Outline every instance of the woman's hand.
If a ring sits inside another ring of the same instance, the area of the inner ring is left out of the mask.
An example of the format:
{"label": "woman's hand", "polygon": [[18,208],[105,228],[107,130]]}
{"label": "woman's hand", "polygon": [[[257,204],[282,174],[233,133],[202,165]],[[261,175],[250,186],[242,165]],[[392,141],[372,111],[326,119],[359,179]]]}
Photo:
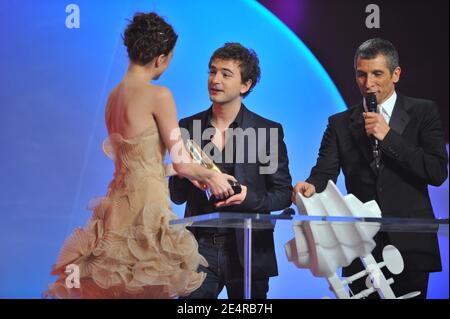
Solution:
{"label": "woman's hand", "polygon": [[195,180],[191,180],[191,182],[194,186],[203,191],[207,189],[208,187],[207,185],[201,182]]}
{"label": "woman's hand", "polygon": [[206,179],[205,183],[214,197],[218,199],[224,199],[229,197],[233,195],[234,193],[233,189],[228,181],[230,180],[238,182],[233,176],[227,174],[219,173],[215,171],[212,171],[212,174]]}

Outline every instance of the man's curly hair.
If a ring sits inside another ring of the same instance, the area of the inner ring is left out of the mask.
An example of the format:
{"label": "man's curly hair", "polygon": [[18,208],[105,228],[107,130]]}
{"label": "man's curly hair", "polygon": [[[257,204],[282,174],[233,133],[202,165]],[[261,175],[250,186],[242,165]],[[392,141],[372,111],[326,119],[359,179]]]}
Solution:
{"label": "man's curly hair", "polygon": [[247,49],[239,43],[225,43],[224,46],[216,50],[211,57],[208,66],[210,67],[213,60],[217,59],[224,60],[230,60],[235,61],[239,64],[241,76],[241,83],[245,83],[249,80],[253,80],[251,86],[247,92],[241,95],[245,98],[252,90],[260,78],[261,74],[258,57],[255,51],[251,49]]}
{"label": "man's curly hair", "polygon": [[178,37],[171,25],[170,25],[162,18],[155,13],[136,13],[128,25],[124,33],[123,39],[128,53],[129,59],[133,62],[140,65],[145,65],[150,62],[156,57],[162,54],[168,55],[174,47]]}

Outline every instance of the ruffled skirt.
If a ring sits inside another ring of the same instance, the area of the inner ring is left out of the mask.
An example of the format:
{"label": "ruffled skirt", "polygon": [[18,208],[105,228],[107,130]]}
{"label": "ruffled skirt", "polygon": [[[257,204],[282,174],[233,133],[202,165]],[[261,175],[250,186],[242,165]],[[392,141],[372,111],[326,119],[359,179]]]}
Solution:
{"label": "ruffled skirt", "polygon": [[[124,205],[130,198],[114,200],[104,198],[97,203],[92,218],[83,229],[77,228],[64,244],[57,261],[51,273],[58,276],[56,282],[49,285],[43,297],[64,298],[174,298],[188,295],[201,286],[207,274],[196,272],[199,265],[207,266],[207,262],[198,252],[198,245],[193,235],[183,226],[169,226],[169,221],[177,217],[167,206],[159,203],[147,203],[135,213],[123,215],[125,209],[129,209],[129,205]],[[114,225],[110,220],[119,215],[127,217]],[[121,224],[125,227],[116,227]]]}

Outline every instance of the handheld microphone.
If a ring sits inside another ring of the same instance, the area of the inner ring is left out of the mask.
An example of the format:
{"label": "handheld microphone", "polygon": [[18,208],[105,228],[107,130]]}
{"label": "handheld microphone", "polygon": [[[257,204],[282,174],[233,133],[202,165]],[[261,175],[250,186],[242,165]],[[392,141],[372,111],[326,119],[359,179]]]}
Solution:
{"label": "handheld microphone", "polygon": [[[378,113],[377,100],[375,94],[371,93],[371,94],[366,95],[365,99],[367,108],[369,112],[371,112]],[[379,168],[380,157],[379,146],[379,141],[374,137],[372,137],[372,147],[373,157],[374,157],[377,168]]]}

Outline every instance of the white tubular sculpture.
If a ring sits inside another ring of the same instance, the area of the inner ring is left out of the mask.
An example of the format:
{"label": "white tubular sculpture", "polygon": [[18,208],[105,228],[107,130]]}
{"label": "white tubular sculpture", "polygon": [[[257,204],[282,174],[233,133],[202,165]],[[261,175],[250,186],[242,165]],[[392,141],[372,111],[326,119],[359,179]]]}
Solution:
{"label": "white tubular sculpture", "polygon": [[[379,224],[375,223],[328,222],[324,221],[304,222],[294,222],[294,231],[295,237],[285,244],[285,250],[288,260],[293,263],[299,268],[309,268],[315,277],[325,277],[330,285],[330,289],[338,299],[357,299],[364,298],[376,291],[382,299],[405,299],[417,296],[420,292],[411,293],[400,297],[396,297],[390,286],[395,281],[391,278],[387,280],[380,268],[385,266],[392,274],[398,274],[402,272],[404,267],[402,257],[399,251],[392,245],[386,246],[383,250],[383,262],[377,263],[371,253],[376,245],[373,238],[380,228]],[[363,203],[351,194],[343,196],[334,183],[330,179],[324,191],[307,198],[297,192],[296,203],[299,213],[303,215],[320,216],[373,217],[381,217],[381,212],[375,200]],[[336,272],[339,268],[348,266],[355,258],[360,258],[365,266],[365,270],[352,276],[340,279]],[[366,283],[367,289],[351,296],[346,288],[347,285],[367,275]]]}

